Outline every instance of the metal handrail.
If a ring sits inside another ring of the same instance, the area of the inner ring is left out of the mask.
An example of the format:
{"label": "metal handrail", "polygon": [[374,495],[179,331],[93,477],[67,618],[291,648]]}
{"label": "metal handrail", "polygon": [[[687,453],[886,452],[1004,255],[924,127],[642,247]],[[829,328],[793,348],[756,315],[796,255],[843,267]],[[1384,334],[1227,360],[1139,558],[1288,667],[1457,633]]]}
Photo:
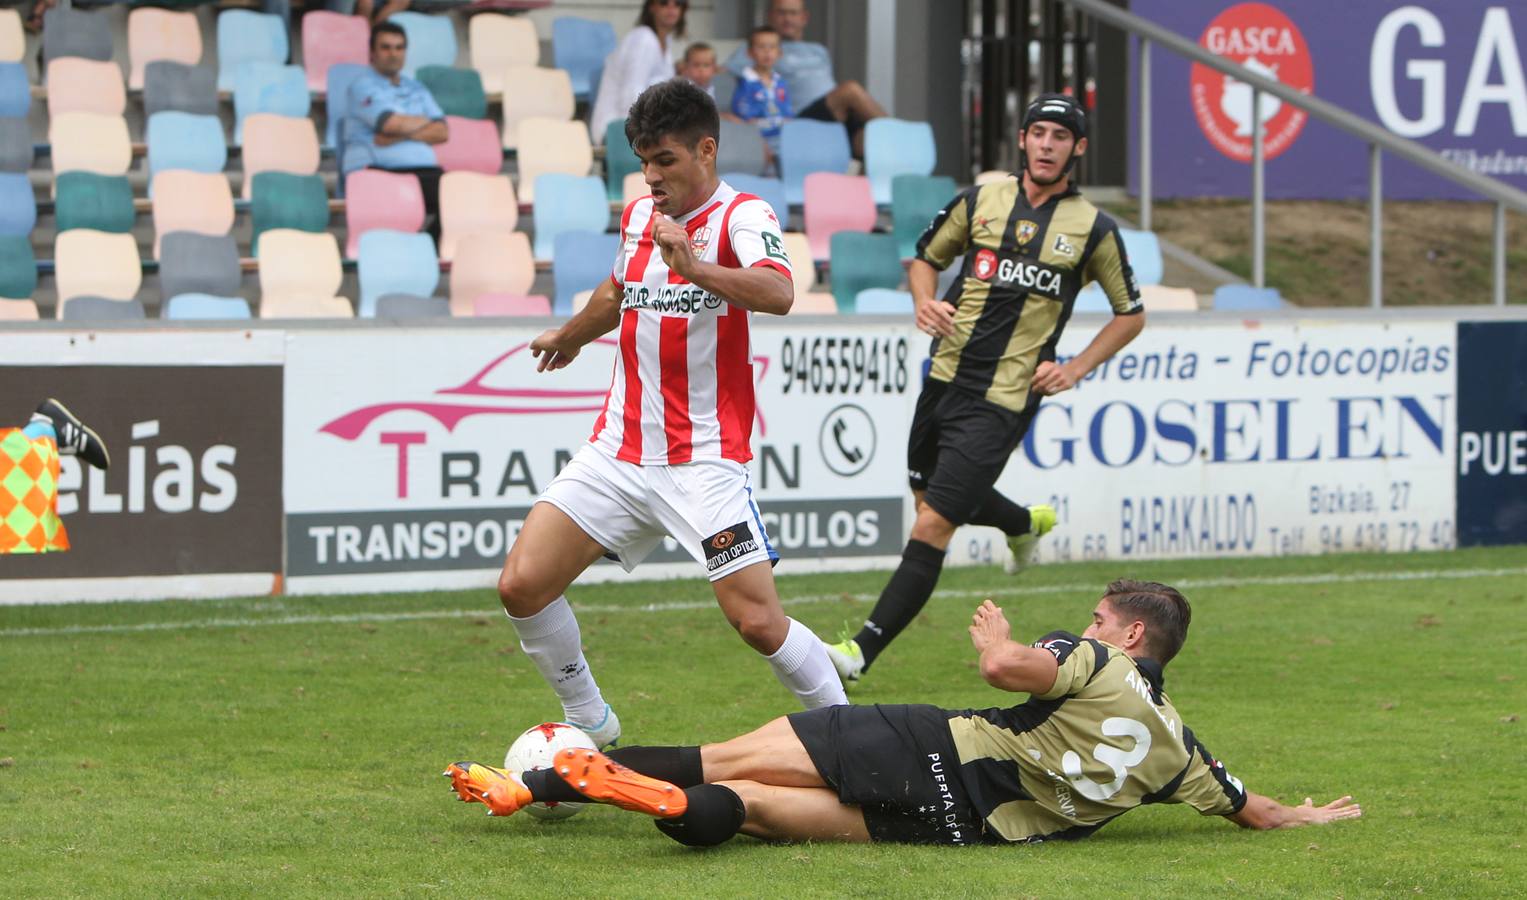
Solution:
{"label": "metal handrail", "polygon": [[1420,143],[1396,135],[1371,122],[1318,97],[1301,92],[1212,53],[1195,42],[1160,25],[1100,0],[1057,0],[1096,19],[1135,35],[1140,40],[1137,81],[1140,94],[1140,227],[1151,228],[1150,77],[1149,67],[1151,43],[1161,44],[1175,53],[1242,81],[1252,88],[1253,154],[1253,284],[1265,287],[1265,209],[1263,127],[1259,113],[1261,94],[1266,92],[1367,143],[1370,151],[1370,305],[1382,306],[1382,151],[1389,152],[1494,201],[1492,277],[1492,298],[1495,305],[1506,304],[1506,208],[1527,212],[1527,193],[1446,159]]}

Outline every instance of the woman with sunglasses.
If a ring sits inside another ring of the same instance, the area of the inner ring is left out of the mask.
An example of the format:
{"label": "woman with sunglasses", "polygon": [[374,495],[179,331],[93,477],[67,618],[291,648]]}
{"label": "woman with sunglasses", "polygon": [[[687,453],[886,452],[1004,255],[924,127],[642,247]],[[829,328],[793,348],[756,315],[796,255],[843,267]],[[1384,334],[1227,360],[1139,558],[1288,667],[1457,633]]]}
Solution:
{"label": "woman with sunglasses", "polygon": [[672,39],[685,37],[688,0],[648,0],[643,7],[636,27],[623,38],[613,53],[606,59],[590,120],[593,142],[602,142],[610,122],[624,117],[641,92],[650,86],[674,77],[676,72]]}

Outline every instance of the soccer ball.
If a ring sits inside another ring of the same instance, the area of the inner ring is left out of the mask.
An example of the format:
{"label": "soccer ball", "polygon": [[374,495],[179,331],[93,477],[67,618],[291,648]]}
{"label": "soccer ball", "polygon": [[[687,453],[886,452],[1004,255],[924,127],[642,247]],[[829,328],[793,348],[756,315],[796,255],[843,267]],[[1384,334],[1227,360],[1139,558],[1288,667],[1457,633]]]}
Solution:
{"label": "soccer ball", "polygon": [[[595,750],[596,746],[586,733],[574,726],[558,722],[548,722],[527,729],[509,746],[503,766],[513,772],[523,772],[551,768],[555,754],[564,749],[573,748]],[[529,815],[542,820],[558,820],[570,817],[587,805],[582,803],[552,802],[531,804],[524,809]]]}

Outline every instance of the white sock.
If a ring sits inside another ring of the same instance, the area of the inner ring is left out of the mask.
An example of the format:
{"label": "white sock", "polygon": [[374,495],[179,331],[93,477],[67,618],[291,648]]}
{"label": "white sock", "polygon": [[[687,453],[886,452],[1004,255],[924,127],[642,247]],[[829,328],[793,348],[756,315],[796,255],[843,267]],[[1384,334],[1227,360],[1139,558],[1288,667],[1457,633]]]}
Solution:
{"label": "white sock", "polygon": [[582,650],[580,630],[574,614],[565,597],[560,597],[538,613],[524,618],[509,617],[519,636],[521,648],[532,661],[562,702],[566,722],[581,727],[599,726],[605,715],[605,701],[590,671]]}
{"label": "white sock", "polygon": [[766,657],[779,681],[792,691],[807,709],[848,703],[841,681],[822,643],[810,629],[793,619],[789,619],[789,630],[785,640],[778,650]]}

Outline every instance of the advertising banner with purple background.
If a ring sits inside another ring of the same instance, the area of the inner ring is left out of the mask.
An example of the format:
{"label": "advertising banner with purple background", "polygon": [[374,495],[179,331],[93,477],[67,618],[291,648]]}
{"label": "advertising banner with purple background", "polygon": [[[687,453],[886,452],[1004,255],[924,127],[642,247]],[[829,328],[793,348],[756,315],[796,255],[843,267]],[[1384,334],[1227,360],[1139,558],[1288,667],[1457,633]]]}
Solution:
{"label": "advertising banner with purple background", "polygon": [[[1527,6],[1518,0],[1421,0],[1407,5],[1385,0],[1274,0],[1270,2],[1227,3],[1222,0],[1131,0],[1131,11],[1198,42],[1208,49],[1431,148],[1451,160],[1520,189],[1527,189],[1527,79],[1521,50],[1527,46]],[[1252,100],[1248,85],[1157,47],[1152,54],[1153,192],[1159,196],[1250,196]],[[1258,110],[1266,131],[1267,195],[1274,198],[1365,198],[1368,193],[1368,161],[1365,143],[1274,98],[1263,97]],[[1388,156],[1383,169],[1384,195],[1391,199],[1479,199],[1472,191]],[[1131,104],[1132,132],[1138,140],[1139,104]],[[1137,184],[1138,172],[1131,166],[1131,187]]]}

